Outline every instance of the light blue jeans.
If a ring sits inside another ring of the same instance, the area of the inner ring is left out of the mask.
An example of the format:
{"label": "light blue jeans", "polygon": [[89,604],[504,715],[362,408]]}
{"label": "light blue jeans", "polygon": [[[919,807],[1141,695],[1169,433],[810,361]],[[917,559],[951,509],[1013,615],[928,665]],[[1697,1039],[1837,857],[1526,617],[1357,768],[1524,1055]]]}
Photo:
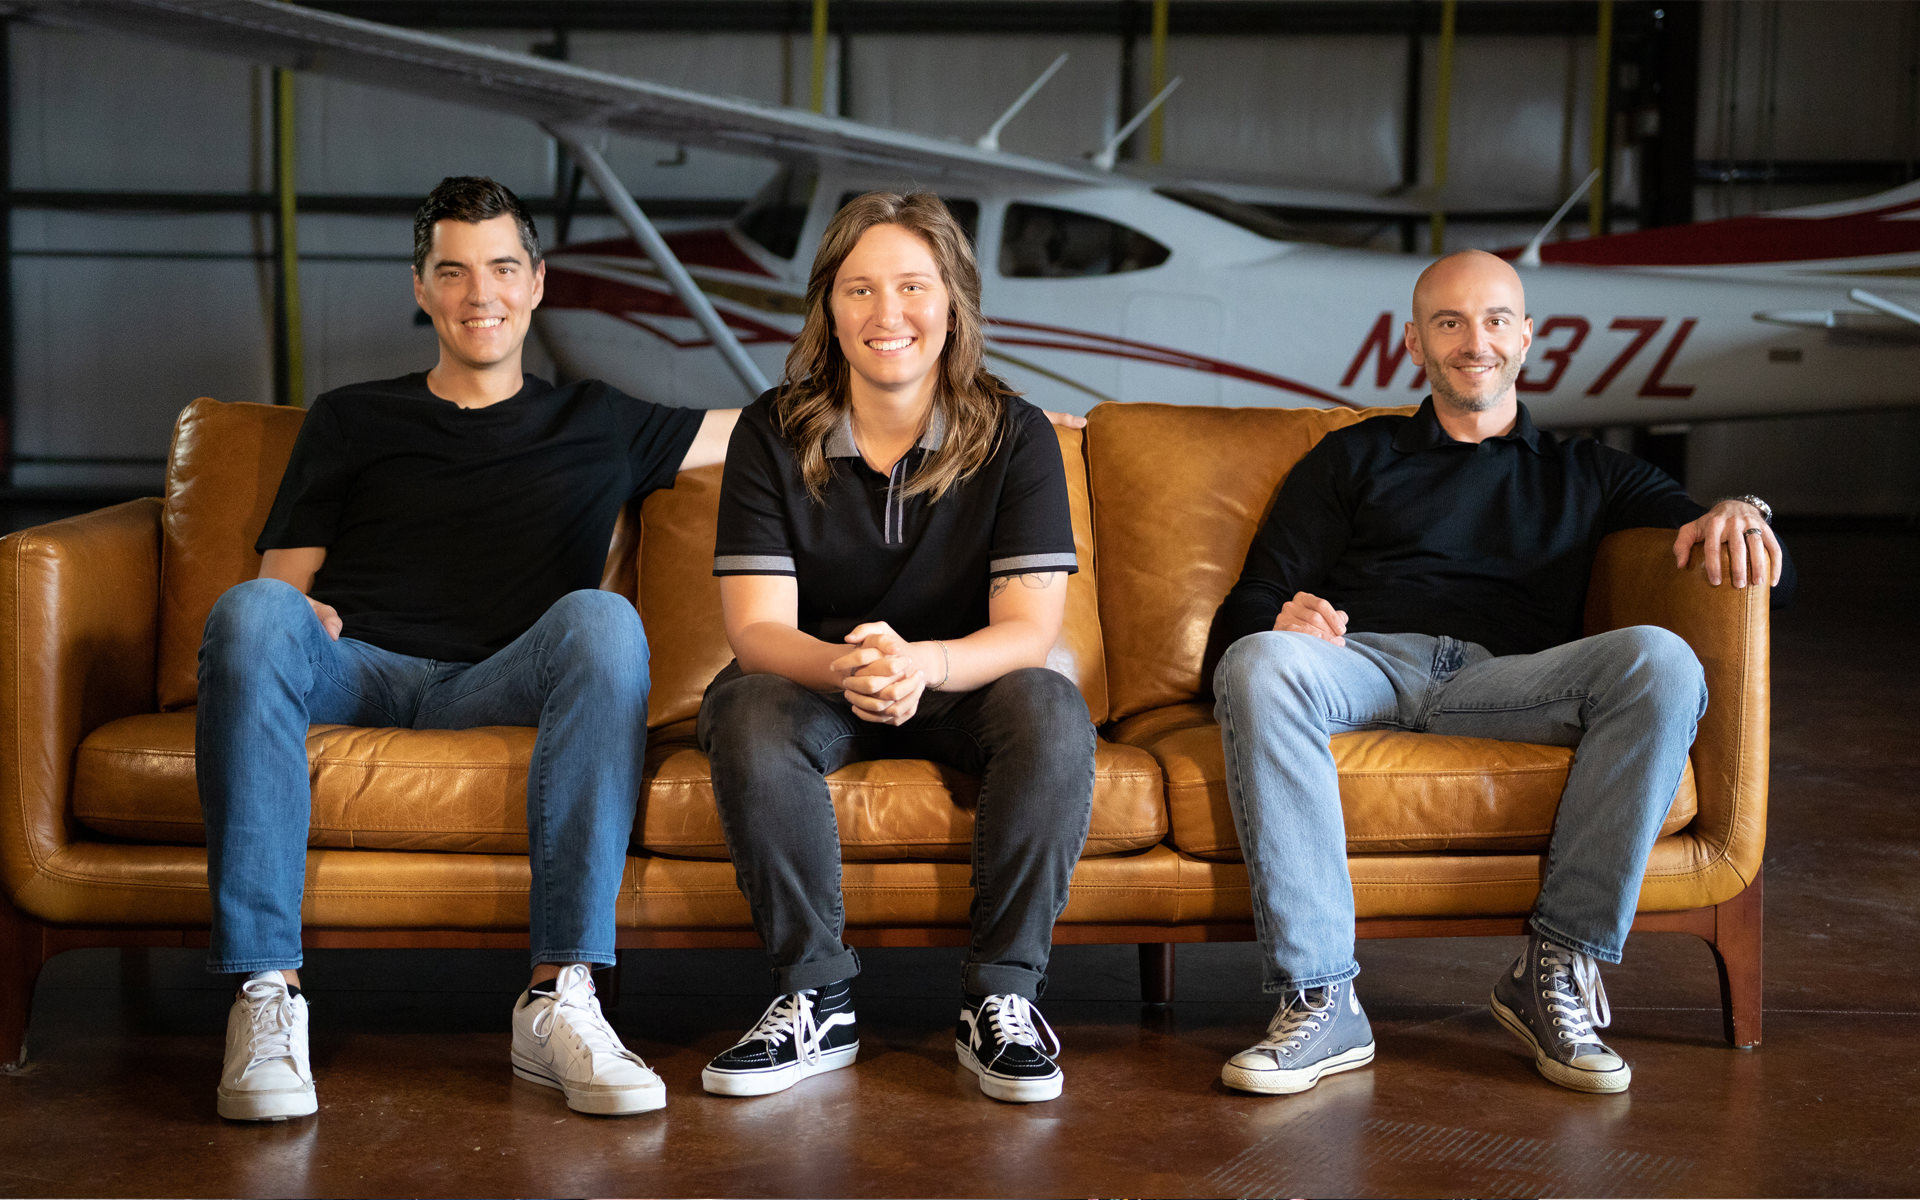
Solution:
{"label": "light blue jeans", "polygon": [[330,639],[301,592],[284,582],[262,579],[239,584],[224,594],[211,612],[200,654],[195,764],[207,833],[213,911],[208,970],[221,973],[296,968],[302,964],[301,915],[311,803],[306,735],[310,723],[430,729],[515,725],[538,727],[528,781],[527,822],[532,879],[530,918],[533,963],[615,962],[615,904],[634,820],[644,754],[649,673],[645,632],[631,603],[615,593],[582,590],[563,595],[526,633],[480,664],[437,661],[390,652],[346,636]]}
{"label": "light blue jeans", "polygon": [[1497,657],[1478,644],[1420,634],[1348,634],[1344,649],[1299,632],[1267,632],[1247,636],[1229,647],[1216,673],[1216,714],[1222,729],[1229,799],[1252,885],[1254,918],[1263,953],[1264,991],[1274,994],[1345,980],[1357,974],[1353,898],[1330,734],[1363,729],[1393,729],[1577,747],[1553,827],[1531,927],[1554,942],[1617,964],[1633,917],[1648,854],[1677,788],[1706,698],[1703,670],[1685,641],[1659,627],[1637,626],[1585,638],[1535,654]]}

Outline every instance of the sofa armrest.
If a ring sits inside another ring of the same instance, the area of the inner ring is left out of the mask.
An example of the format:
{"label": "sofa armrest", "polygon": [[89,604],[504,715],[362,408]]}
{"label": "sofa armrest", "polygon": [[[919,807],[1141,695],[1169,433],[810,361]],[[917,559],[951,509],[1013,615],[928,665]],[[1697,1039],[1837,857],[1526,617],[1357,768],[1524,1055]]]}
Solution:
{"label": "sofa armrest", "polygon": [[1634,625],[1657,625],[1678,634],[1689,643],[1704,668],[1709,699],[1691,754],[1698,794],[1698,815],[1686,831],[1698,837],[1707,856],[1724,862],[1746,883],[1758,874],[1764,849],[1770,752],[1770,588],[1708,584],[1698,551],[1686,571],[1673,566],[1674,530],[1632,528],[1606,537],[1596,556],[1585,612],[1587,634]]}
{"label": "sofa armrest", "polygon": [[114,719],[155,710],[161,500],[145,498],[14,533],[0,540],[0,885],[24,913],[51,918],[34,904],[35,884],[52,858],[74,838],[68,803],[76,747],[89,732]]}

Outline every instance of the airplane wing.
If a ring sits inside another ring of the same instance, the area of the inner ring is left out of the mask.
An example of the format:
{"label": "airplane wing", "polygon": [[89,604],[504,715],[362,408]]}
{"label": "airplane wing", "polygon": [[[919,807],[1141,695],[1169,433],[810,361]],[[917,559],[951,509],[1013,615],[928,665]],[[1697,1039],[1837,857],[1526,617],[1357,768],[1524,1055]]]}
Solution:
{"label": "airplane wing", "polygon": [[1267,174],[1211,171],[1201,174],[1181,169],[1130,163],[1117,168],[1116,173],[1153,185],[1201,190],[1240,203],[1305,216],[1368,219],[1426,218],[1437,210],[1456,216],[1495,220],[1538,221],[1541,211],[1551,211],[1560,198],[1495,194],[1479,188],[1471,191],[1453,186],[1439,193],[1428,187],[1408,187],[1373,194],[1336,183],[1280,182]]}
{"label": "airplane wing", "polygon": [[108,30],[156,38],[273,65],[525,117],[541,124],[595,128],[696,147],[787,161],[837,160],[923,180],[959,179],[1034,187],[1114,185],[1115,178],[1093,170],[802,111],[673,88],[559,62],[268,0],[0,0],[0,14],[51,25]]}

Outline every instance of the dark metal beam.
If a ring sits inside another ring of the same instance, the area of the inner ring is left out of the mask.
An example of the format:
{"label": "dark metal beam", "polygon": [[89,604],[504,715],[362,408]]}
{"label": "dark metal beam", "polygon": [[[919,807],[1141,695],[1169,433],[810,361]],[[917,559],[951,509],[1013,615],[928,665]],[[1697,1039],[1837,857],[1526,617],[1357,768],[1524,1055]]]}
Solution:
{"label": "dark metal beam", "polygon": [[[46,189],[0,190],[0,205],[15,208],[68,211],[206,213],[273,213],[278,206],[272,193],[125,191],[101,191]],[[300,208],[303,213],[334,215],[391,215],[411,217],[418,210],[422,197],[366,194],[300,194]],[[726,216],[738,211],[743,201],[738,197],[641,199],[649,211],[664,217]],[[535,216],[555,216],[562,206],[553,198],[531,195],[522,198]],[[574,215],[610,216],[610,210],[602,199],[582,199],[573,208]]]}
{"label": "dark metal beam", "polygon": [[[807,33],[811,28],[811,5],[804,0],[537,0],[310,0],[311,7],[364,19],[418,28],[474,28]],[[829,19],[835,32],[955,34],[959,33],[1147,35],[1150,18],[1148,7],[1123,0],[949,0],[943,3],[901,3],[897,0],[833,0]],[[1411,17],[1426,34],[1438,31],[1438,6],[1407,0],[1212,0],[1206,4],[1174,5],[1170,13],[1171,34],[1356,34],[1405,32]],[[1460,34],[1532,34],[1562,36],[1569,31],[1592,33],[1597,24],[1592,0],[1540,0],[1528,3],[1468,0],[1459,6],[1457,29]]]}
{"label": "dark metal beam", "polygon": [[14,456],[14,436],[16,412],[16,334],[14,322],[12,277],[11,130],[11,20],[0,19],[0,484],[11,485]]}
{"label": "dark metal beam", "polygon": [[1640,93],[1635,110],[1650,117],[1652,128],[1641,131],[1641,207],[1645,226],[1688,224],[1694,220],[1695,159],[1699,102],[1700,59],[1702,42],[1702,5],[1695,0],[1668,0],[1657,7],[1649,3],[1638,4],[1628,15],[1641,28],[1642,36],[1632,39],[1640,54]]}
{"label": "dark metal beam", "polygon": [[1877,184],[1893,187],[1911,178],[1907,160],[1732,160],[1710,159],[1693,163],[1692,182],[1703,185],[1788,184]]}

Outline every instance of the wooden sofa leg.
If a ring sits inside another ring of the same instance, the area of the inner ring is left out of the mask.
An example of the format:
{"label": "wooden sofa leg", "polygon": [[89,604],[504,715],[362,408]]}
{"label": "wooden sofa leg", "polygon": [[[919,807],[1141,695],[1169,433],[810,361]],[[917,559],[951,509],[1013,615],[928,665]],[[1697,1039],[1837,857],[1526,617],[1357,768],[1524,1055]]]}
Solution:
{"label": "wooden sofa leg", "polygon": [[1138,945],[1140,965],[1142,1002],[1152,1004],[1170,1004],[1174,998],[1175,976],[1175,944],[1170,942],[1160,943],[1142,943]]}
{"label": "wooden sofa leg", "polygon": [[1762,1042],[1763,943],[1763,876],[1758,876],[1737,896],[1715,908],[1715,936],[1709,943],[1714,952],[1721,985],[1726,1040],[1737,1048],[1752,1048]]}
{"label": "wooden sofa leg", "polygon": [[35,985],[46,960],[45,945],[41,926],[20,912],[4,897],[0,897],[0,1071],[11,1071],[24,1066],[26,1061],[26,1039]]}

